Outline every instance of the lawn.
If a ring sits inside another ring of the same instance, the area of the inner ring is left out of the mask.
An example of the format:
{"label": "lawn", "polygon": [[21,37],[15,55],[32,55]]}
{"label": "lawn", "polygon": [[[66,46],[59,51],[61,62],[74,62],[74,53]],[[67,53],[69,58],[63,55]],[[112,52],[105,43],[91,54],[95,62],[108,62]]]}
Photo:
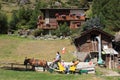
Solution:
{"label": "lawn", "polygon": [[79,75],[71,74],[67,75],[69,74],[62,74],[54,73],[44,72],[40,72],[26,71],[19,71],[5,70],[0,69],[0,77],[1,79],[0,80],[93,80],[91,79],[96,80],[102,80],[102,79],[92,74],[87,75],[87,74],[81,75],[77,74]]}
{"label": "lawn", "polygon": [[[72,45],[70,40],[53,40],[55,41],[51,40],[34,40],[30,39],[22,38],[11,36],[4,35],[0,35],[0,61],[5,62],[7,61],[12,62],[21,62],[19,63],[23,62],[24,58],[27,57],[33,58],[34,56],[34,58],[43,59],[48,61],[52,61],[55,56],[56,56],[56,52],[59,51],[61,54],[63,60],[68,61],[72,61],[74,57],[72,53],[75,51],[75,47],[73,44]],[[62,54],[61,52],[63,47],[67,48],[66,49],[66,50],[65,54]]]}
{"label": "lawn", "polygon": [[[61,52],[62,48],[65,47],[66,49],[66,50],[65,54],[61,54],[63,59],[66,61],[71,61],[74,57],[72,53],[73,52],[76,50],[73,44],[71,44],[71,41],[67,39],[68,40],[35,40],[23,38],[17,37],[16,36],[0,35],[0,62],[6,62],[4,63],[14,62],[18,62],[23,63],[24,58],[27,56],[33,58],[31,57],[42,59],[44,59],[48,61],[52,61],[52,60],[55,56],[57,51]],[[81,74],[83,75],[77,74],[59,74],[57,73],[41,72],[28,71],[22,70],[11,70],[0,68],[0,75],[0,80],[120,80],[120,77],[101,76],[105,73],[102,72],[103,69],[96,69],[96,73],[94,74]],[[1,68],[2,64],[0,64],[0,66]]]}
{"label": "lawn", "polygon": [[44,72],[40,72],[26,71],[22,71],[8,70],[0,69],[0,80],[120,80],[120,77],[110,77],[102,76],[99,74],[80,74],[82,75],[78,74],[62,74],[54,73]]}

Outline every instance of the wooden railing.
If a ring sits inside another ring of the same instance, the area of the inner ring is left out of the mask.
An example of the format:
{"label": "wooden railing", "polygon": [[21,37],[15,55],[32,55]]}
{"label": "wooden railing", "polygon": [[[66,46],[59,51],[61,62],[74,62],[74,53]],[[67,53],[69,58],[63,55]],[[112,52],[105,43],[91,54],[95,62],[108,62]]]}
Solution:
{"label": "wooden railing", "polygon": [[56,17],[56,20],[85,20],[85,16],[81,16],[73,15],[74,16],[66,15],[60,15]]}
{"label": "wooden railing", "polygon": [[28,70],[26,69],[30,68],[30,65],[26,65],[29,67],[26,67],[23,63],[11,62],[0,62],[0,68],[4,68],[15,69],[21,69]]}

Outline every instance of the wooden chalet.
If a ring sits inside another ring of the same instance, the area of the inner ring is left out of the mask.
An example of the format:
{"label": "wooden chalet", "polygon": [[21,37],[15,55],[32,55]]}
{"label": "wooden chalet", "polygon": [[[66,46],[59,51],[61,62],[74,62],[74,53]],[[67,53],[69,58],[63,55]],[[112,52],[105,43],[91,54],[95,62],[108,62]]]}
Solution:
{"label": "wooden chalet", "polygon": [[[99,45],[100,43],[101,47],[100,49],[101,51],[101,57],[105,63],[106,67],[111,68],[109,69],[114,68],[116,68],[118,64],[118,56],[117,58],[118,52],[113,49],[112,42],[114,38],[115,37],[107,33],[100,29],[96,28],[93,28],[84,32],[78,37],[77,36],[74,40],[74,43],[76,47],[77,51],[77,56],[78,58],[83,60],[84,61],[91,61],[95,63],[97,63],[98,62],[99,54],[98,55],[99,51]],[[98,44],[98,41],[96,37],[99,37],[101,42],[99,43]]]}
{"label": "wooden chalet", "polygon": [[57,29],[58,28],[60,24],[62,24],[66,22],[67,24],[71,29],[80,27],[85,21],[86,20],[85,13],[86,10],[88,10],[83,8],[81,9],[75,9],[71,8],[73,9],[69,8],[55,8],[57,9],[50,8],[46,8],[44,9],[45,8],[39,10],[44,14],[42,16],[41,14],[38,18],[38,20],[37,24],[39,29],[47,29],[45,30],[49,29],[49,30],[53,29]]}

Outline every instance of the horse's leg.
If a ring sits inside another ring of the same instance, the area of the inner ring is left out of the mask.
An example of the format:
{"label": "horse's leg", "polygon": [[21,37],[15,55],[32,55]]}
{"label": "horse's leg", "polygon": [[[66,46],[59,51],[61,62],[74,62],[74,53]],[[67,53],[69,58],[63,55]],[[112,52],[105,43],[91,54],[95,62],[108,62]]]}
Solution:
{"label": "horse's leg", "polygon": [[27,65],[25,65],[26,70],[27,72]]}
{"label": "horse's leg", "polygon": [[49,67],[47,63],[44,67],[43,65],[43,71],[47,70],[48,72]]}
{"label": "horse's leg", "polygon": [[45,72],[45,67],[43,67],[43,72]]}
{"label": "horse's leg", "polygon": [[33,65],[32,68],[31,70],[33,70]]}
{"label": "horse's leg", "polygon": [[35,71],[35,66],[32,66],[32,70]]}
{"label": "horse's leg", "polygon": [[49,68],[49,67],[47,63],[45,68],[48,72]]}

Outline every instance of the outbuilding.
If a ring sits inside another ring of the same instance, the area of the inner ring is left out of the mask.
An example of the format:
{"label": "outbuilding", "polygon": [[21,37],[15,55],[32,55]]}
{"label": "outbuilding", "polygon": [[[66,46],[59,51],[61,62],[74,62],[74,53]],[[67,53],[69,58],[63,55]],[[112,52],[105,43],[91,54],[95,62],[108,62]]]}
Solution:
{"label": "outbuilding", "polygon": [[96,65],[96,63],[100,63],[100,61],[103,61],[104,62],[106,67],[110,69],[112,68],[116,68],[118,63],[118,59],[117,57],[118,53],[117,51],[113,49],[113,45],[112,45],[114,38],[114,36],[100,29],[96,28],[91,28],[93,29],[90,29],[84,32],[79,36],[74,39],[74,43],[76,47],[77,50],[76,55],[77,53],[77,58],[82,59],[82,61],[91,61],[95,63]]}

